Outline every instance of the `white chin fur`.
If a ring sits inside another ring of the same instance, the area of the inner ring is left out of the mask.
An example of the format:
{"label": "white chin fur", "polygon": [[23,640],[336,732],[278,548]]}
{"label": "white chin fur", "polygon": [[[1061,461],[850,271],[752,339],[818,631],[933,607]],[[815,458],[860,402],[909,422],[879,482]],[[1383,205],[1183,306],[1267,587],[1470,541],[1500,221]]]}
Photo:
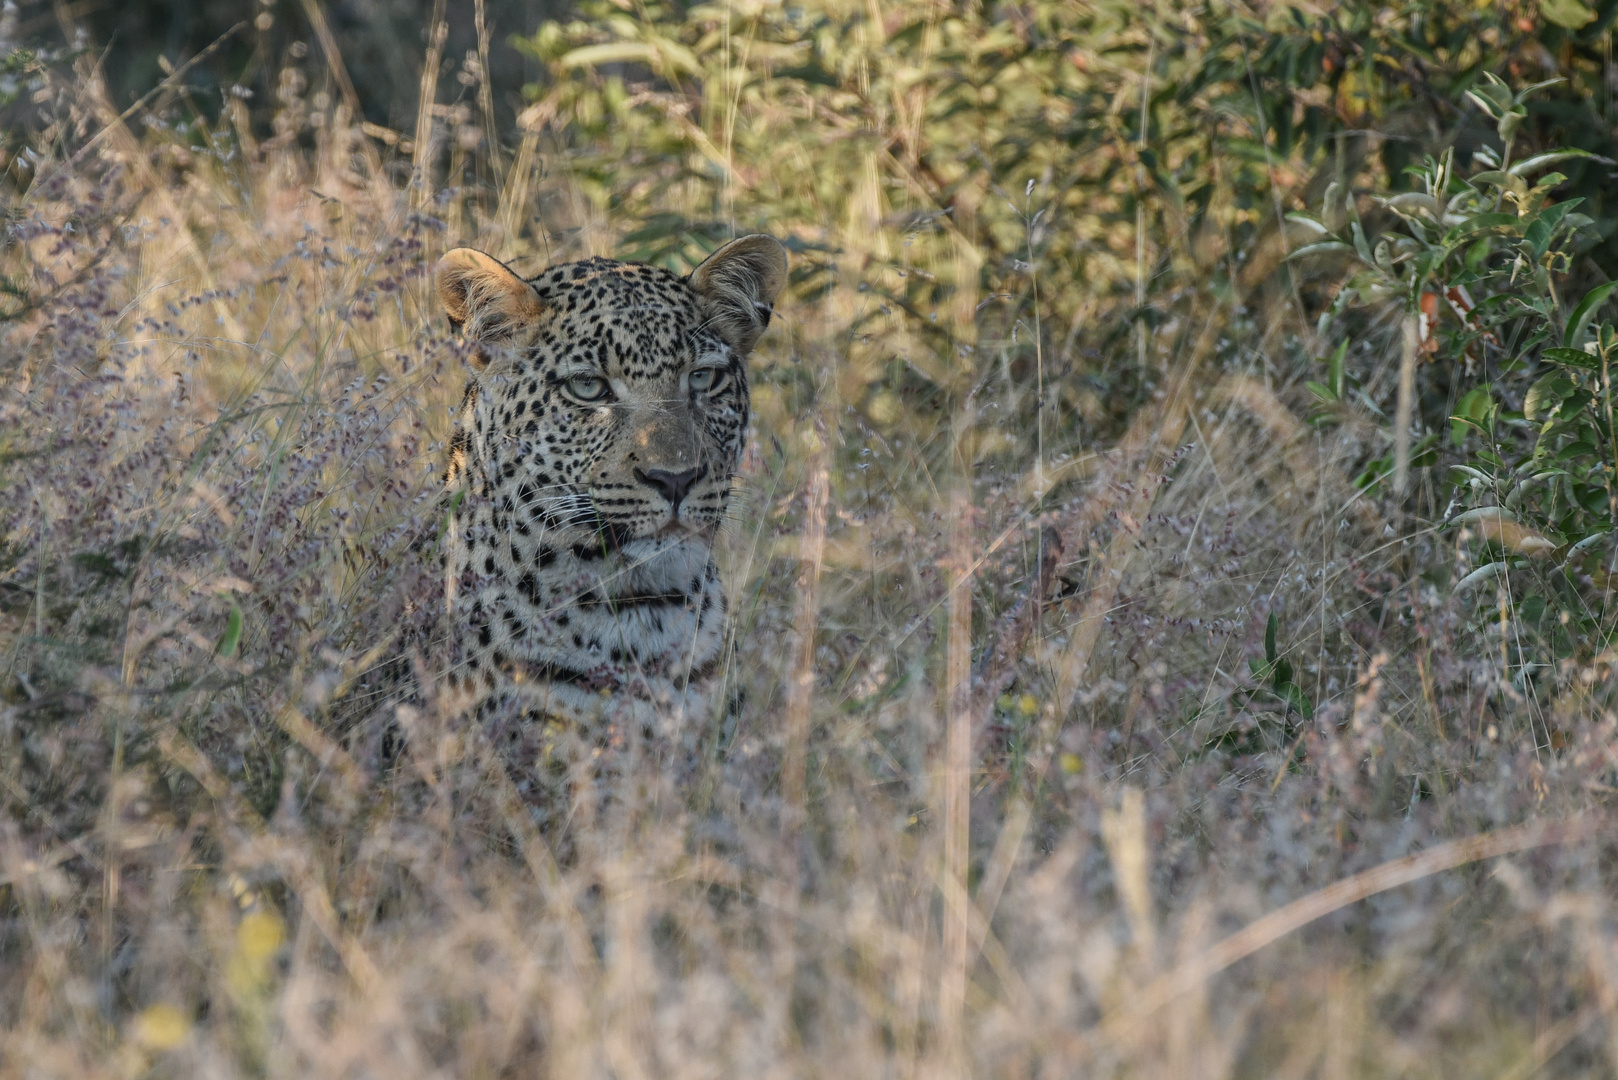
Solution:
{"label": "white chin fur", "polygon": [[677,538],[659,537],[628,541],[621,549],[625,562],[624,574],[627,587],[614,592],[649,594],[662,592],[687,591],[693,579],[702,576],[711,558],[711,551],[706,542],[694,536]]}

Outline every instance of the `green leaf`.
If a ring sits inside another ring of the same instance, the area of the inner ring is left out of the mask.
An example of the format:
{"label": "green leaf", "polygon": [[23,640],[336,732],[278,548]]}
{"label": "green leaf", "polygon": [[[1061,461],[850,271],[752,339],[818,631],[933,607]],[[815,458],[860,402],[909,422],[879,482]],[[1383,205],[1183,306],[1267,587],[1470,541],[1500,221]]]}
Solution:
{"label": "green leaf", "polygon": [[1451,416],[1451,430],[1452,444],[1457,447],[1463,446],[1467,429],[1472,429],[1487,437],[1492,435],[1492,431],[1483,424],[1471,418],[1459,416]]}
{"label": "green leaf", "polygon": [[1350,223],[1351,233],[1355,251],[1364,262],[1370,265],[1375,265],[1376,261],[1360,222],[1356,219]]}
{"label": "green leaf", "polygon": [[1293,671],[1291,662],[1284,658],[1276,660],[1274,667],[1274,674],[1272,678],[1272,685],[1277,689],[1291,682]]}
{"label": "green leaf", "polygon": [[1286,214],[1284,219],[1291,223],[1301,226],[1307,231],[1317,236],[1326,234],[1330,231],[1315,216],[1304,212],[1293,211]]}
{"label": "green leaf", "polygon": [[1579,0],[1539,0],[1540,12],[1547,21],[1567,29],[1578,30],[1596,19],[1595,13]]}
{"label": "green leaf", "polygon": [[1575,198],[1556,203],[1544,207],[1536,217],[1536,222],[1542,222],[1554,229],[1560,226],[1571,211],[1578,206],[1582,199]]}
{"label": "green leaf", "polygon": [[1453,245],[1465,238],[1487,231],[1510,235],[1517,234],[1522,226],[1520,220],[1516,215],[1507,213],[1483,213],[1474,216],[1454,227],[1446,238],[1446,244]]}
{"label": "green leaf", "polygon": [[1552,227],[1541,220],[1534,220],[1524,232],[1524,240],[1531,248],[1536,259],[1543,255],[1545,250],[1549,243],[1553,231]]}
{"label": "green leaf", "polygon": [[1393,469],[1392,455],[1371,460],[1361,472],[1354,478],[1353,483],[1357,490],[1366,490],[1381,482]]}
{"label": "green leaf", "polygon": [[1597,357],[1580,349],[1557,347],[1544,349],[1542,358],[1563,366],[1586,370],[1594,370],[1599,368],[1599,361]]}
{"label": "green leaf", "polygon": [[1292,252],[1287,258],[1296,259],[1307,256],[1337,253],[1351,255],[1355,254],[1355,248],[1345,243],[1337,241],[1325,241],[1304,246]]}
{"label": "green leaf", "polygon": [[580,47],[569,51],[558,60],[558,66],[564,70],[580,67],[590,67],[610,63],[637,62],[651,64],[657,60],[657,51],[652,45],[642,42],[621,41]]}
{"label": "green leaf", "polygon": [[1485,82],[1468,90],[1465,95],[1492,119],[1499,120],[1512,106],[1512,96],[1509,88],[1495,73],[1485,71]]}
{"label": "green leaf", "polygon": [[1565,347],[1575,348],[1582,344],[1581,338],[1595,312],[1618,288],[1618,281],[1613,281],[1596,287],[1588,292],[1574,310],[1569,320],[1563,343]]}
{"label": "green leaf", "polygon": [[1272,612],[1269,616],[1267,623],[1265,637],[1265,654],[1269,663],[1274,664],[1277,658],[1276,638],[1278,626],[1277,616]]}
{"label": "green leaf", "polygon": [[1553,416],[1564,401],[1576,391],[1577,387],[1559,372],[1553,372],[1544,376],[1531,387],[1524,401],[1524,417],[1531,421],[1539,421]]}
{"label": "green leaf", "polygon": [[217,654],[225,658],[229,658],[235,655],[239,644],[243,628],[243,613],[239,606],[233,603],[230,609],[227,620],[227,626],[216,648]]}
{"label": "green leaf", "polygon": [[1329,385],[1335,396],[1340,399],[1345,391],[1345,369],[1344,365],[1349,342],[1345,337],[1329,359],[1328,366]]}
{"label": "green leaf", "polygon": [[1382,204],[1387,208],[1408,216],[1421,213],[1435,220],[1440,216],[1441,207],[1437,199],[1423,192],[1406,192],[1385,200]]}
{"label": "green leaf", "polygon": [[1453,588],[1457,592],[1463,589],[1498,576],[1506,572],[1508,566],[1505,561],[1495,561],[1480,567],[1463,577]]}
{"label": "green leaf", "polygon": [[1525,101],[1540,90],[1563,83],[1567,81],[1565,77],[1556,77],[1527,85],[1517,92],[1513,100],[1519,104]]}
{"label": "green leaf", "polygon": [[1296,711],[1306,720],[1312,719],[1313,713],[1312,703],[1296,683],[1288,681],[1276,687],[1277,694],[1289,706]]}
{"label": "green leaf", "polygon": [[1472,428],[1487,436],[1492,433],[1492,421],[1495,409],[1490,387],[1486,385],[1475,388],[1457,402],[1456,412],[1452,417],[1452,442],[1457,448],[1463,444],[1466,430]]}
{"label": "green leaf", "polygon": [[[1557,162],[1573,159],[1600,159],[1595,155],[1586,150],[1570,148],[1531,156],[1511,166],[1508,173],[1515,177],[1523,177]],[[1474,176],[1472,180],[1476,181],[1480,177]]]}
{"label": "green leaf", "polygon": [[[1567,180],[1566,175],[1560,172],[1554,171],[1542,176],[1532,189],[1531,194],[1542,197]],[[1574,199],[1569,201],[1575,204],[1583,200]]]}
{"label": "green leaf", "polygon": [[1554,234],[1566,216],[1577,204],[1576,200],[1569,200],[1546,207],[1538,214],[1525,232],[1525,238],[1532,246],[1536,259],[1544,254]]}
{"label": "green leaf", "polygon": [[1504,171],[1493,170],[1474,174],[1469,180],[1474,186],[1487,184],[1494,186],[1518,196],[1526,195],[1528,188],[1526,181],[1520,177]]}
{"label": "green leaf", "polygon": [[1593,457],[1599,452],[1597,446],[1590,442],[1584,441],[1577,441],[1563,448],[1555,455],[1554,460],[1560,463],[1571,461],[1582,458]]}

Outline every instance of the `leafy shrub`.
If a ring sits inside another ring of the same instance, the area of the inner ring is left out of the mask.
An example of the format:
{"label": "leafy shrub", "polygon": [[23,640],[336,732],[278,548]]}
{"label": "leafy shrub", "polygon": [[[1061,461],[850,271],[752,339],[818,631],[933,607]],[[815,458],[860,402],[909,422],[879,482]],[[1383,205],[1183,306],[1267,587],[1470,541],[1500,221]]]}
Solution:
{"label": "leafy shrub", "polygon": [[[1504,604],[1514,591],[1525,623],[1547,639],[1550,653],[1519,658],[1524,678],[1540,659],[1601,652],[1613,631],[1605,603],[1609,538],[1614,525],[1614,441],[1607,371],[1614,331],[1597,316],[1618,285],[1599,284],[1570,304],[1558,295],[1579,279],[1569,272],[1588,245],[1594,220],[1579,211],[1583,198],[1554,198],[1568,178],[1554,167],[1595,158],[1586,150],[1565,147],[1515,159],[1516,135],[1539,84],[1514,92],[1495,76],[1470,93],[1480,109],[1495,120],[1501,146],[1477,150],[1469,175],[1457,168],[1453,151],[1408,170],[1420,188],[1376,200],[1397,222],[1378,237],[1369,237],[1353,201],[1332,187],[1322,217],[1299,213],[1292,218],[1326,235],[1326,221],[1341,221],[1340,238],[1317,241],[1295,253],[1294,259],[1346,256],[1355,268],[1337,295],[1333,310],[1382,303],[1401,321],[1409,379],[1419,358],[1454,370],[1449,437],[1456,492],[1446,513],[1447,523],[1479,541],[1486,560],[1453,583],[1461,591],[1500,579]],[[1341,348],[1328,366],[1328,382],[1309,386],[1322,407],[1340,406],[1345,396]],[[1439,431],[1421,441],[1427,465],[1439,461]]]}

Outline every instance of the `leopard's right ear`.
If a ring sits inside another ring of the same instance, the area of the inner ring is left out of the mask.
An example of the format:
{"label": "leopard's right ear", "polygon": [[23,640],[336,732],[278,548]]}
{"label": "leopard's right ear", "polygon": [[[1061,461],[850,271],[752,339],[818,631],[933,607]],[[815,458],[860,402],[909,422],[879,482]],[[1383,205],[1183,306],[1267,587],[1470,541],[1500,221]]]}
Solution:
{"label": "leopard's right ear", "polygon": [[450,320],[472,341],[498,346],[542,313],[544,306],[534,287],[501,262],[478,250],[462,247],[449,251],[439,264],[436,277],[436,290]]}

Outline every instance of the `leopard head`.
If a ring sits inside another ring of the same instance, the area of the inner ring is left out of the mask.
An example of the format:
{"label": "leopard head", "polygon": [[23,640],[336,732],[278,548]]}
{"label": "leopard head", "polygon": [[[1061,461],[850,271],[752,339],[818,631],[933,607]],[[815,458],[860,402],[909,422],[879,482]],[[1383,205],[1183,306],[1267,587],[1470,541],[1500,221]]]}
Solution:
{"label": "leopard head", "polygon": [[597,258],[555,266],[527,281],[485,253],[462,247],[444,257],[436,287],[451,320],[477,345],[477,371],[462,412],[463,465],[492,490],[510,488],[513,510],[566,541],[616,544],[690,534],[710,540],[724,518],[748,418],[747,356],[767,325],[786,276],[785,252],[775,239],[756,234],[727,243],[684,279],[657,267]]}

